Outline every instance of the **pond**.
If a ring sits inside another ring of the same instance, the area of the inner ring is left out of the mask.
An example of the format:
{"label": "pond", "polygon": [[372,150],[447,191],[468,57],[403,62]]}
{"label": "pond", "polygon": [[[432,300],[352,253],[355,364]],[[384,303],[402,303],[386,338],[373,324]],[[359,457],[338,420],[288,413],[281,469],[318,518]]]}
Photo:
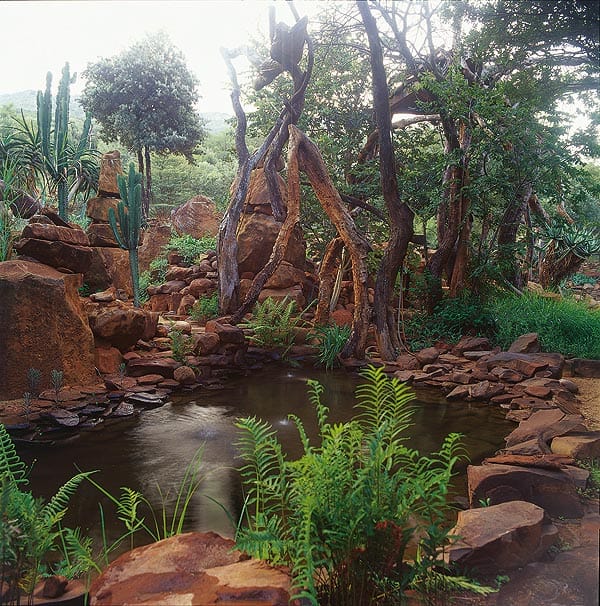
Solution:
{"label": "pond", "polygon": [[[190,507],[185,530],[212,530],[231,537],[234,529],[223,509],[228,509],[237,520],[242,504],[241,487],[235,467],[240,462],[236,458],[237,429],[234,425],[236,417],[255,415],[269,422],[277,429],[281,442],[291,455],[299,454],[300,444],[294,425],[286,417],[291,412],[302,418],[310,437],[316,436],[316,419],[307,396],[306,379],[316,379],[326,387],[322,400],[330,409],[331,421],[344,421],[353,417],[354,391],[360,379],[343,371],[329,372],[295,369],[276,369],[227,380],[225,389],[212,391],[204,390],[185,396],[174,397],[163,407],[142,412],[140,416],[97,431],[87,432],[51,447],[19,447],[19,453],[28,464],[34,463],[30,476],[31,489],[36,496],[48,497],[78,470],[99,470],[93,478],[115,496],[123,485],[143,492],[159,510],[161,501],[156,486],[172,501],[189,462],[199,447],[204,446],[202,468],[203,482]],[[414,402],[413,426],[409,429],[410,445],[425,453],[438,449],[444,436],[450,432],[461,432],[472,462],[478,462],[504,445],[503,439],[514,427],[497,407],[472,403],[448,403],[440,394],[419,394],[420,399]],[[99,537],[99,492],[90,485],[83,485],[72,499],[67,524],[81,526],[91,536]],[[111,506],[106,504],[107,530],[116,536],[122,529]],[[464,493],[464,477],[460,491]]]}

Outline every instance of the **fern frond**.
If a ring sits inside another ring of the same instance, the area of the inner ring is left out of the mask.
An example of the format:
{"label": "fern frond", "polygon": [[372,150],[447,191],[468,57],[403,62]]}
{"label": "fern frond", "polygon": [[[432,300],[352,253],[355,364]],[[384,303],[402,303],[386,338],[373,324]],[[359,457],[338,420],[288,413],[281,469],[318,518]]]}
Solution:
{"label": "fern frond", "polygon": [[25,484],[29,482],[26,476],[26,466],[17,454],[15,446],[4,424],[0,424],[0,478],[16,484]]}
{"label": "fern frond", "polygon": [[62,518],[68,506],[68,502],[83,480],[89,478],[95,471],[90,472],[82,472],[77,474],[70,479],[63,485],[43,508],[42,513],[46,518],[58,521]]}

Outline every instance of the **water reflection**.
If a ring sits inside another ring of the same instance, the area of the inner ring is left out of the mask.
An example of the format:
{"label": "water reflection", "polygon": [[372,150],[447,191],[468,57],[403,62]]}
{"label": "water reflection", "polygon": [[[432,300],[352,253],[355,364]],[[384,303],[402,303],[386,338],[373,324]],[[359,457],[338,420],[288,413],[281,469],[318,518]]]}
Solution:
{"label": "water reflection", "polygon": [[[75,441],[49,448],[20,448],[20,453],[27,462],[37,459],[31,474],[31,488],[35,495],[51,496],[62,483],[76,472],[76,467],[83,470],[97,469],[96,480],[114,495],[118,494],[122,485],[142,491],[159,509],[161,502],[158,484],[168,504],[172,505],[187,465],[198,448],[203,447],[202,471],[203,483],[190,505],[186,530],[213,530],[230,537],[234,529],[224,510],[237,519],[243,499],[236,468],[236,418],[255,415],[271,423],[276,429],[283,445],[293,457],[300,453],[300,444],[294,424],[286,418],[290,412],[301,418],[311,439],[316,438],[316,419],[307,396],[306,380],[310,378],[320,380],[325,386],[323,401],[329,406],[331,421],[344,421],[352,416],[357,379],[343,372],[329,373],[284,369],[230,380],[225,390],[200,392],[186,398],[179,397],[163,407],[143,412],[139,418],[94,432],[84,433]],[[496,408],[484,405],[447,403],[437,396],[428,398],[428,403],[415,402],[413,424],[410,433],[410,444],[425,453],[438,449],[443,438],[449,432],[465,433],[465,445],[473,461],[477,461],[498,449],[512,426]],[[73,500],[68,523],[81,526],[93,535],[99,535],[98,492],[89,485],[82,487]],[[115,522],[110,505],[105,503],[108,522]]]}

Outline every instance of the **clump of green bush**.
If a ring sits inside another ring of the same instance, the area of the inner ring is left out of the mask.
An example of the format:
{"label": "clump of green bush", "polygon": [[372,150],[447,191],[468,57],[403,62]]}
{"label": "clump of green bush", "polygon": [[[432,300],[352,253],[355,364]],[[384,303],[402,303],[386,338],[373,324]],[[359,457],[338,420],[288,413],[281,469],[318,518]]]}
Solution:
{"label": "clump of green bush", "polygon": [[510,295],[490,301],[487,305],[488,311],[494,322],[494,341],[503,348],[507,347],[519,336],[525,333],[536,332],[543,350],[550,352],[557,352],[569,357],[600,359],[600,310],[591,310],[584,304],[570,298],[555,299],[528,293],[522,296]]}
{"label": "clump of green bush", "polygon": [[199,239],[187,234],[179,236],[173,235],[168,243],[165,247],[166,251],[176,251],[183,259],[184,263],[191,265],[202,255],[211,250],[216,250],[216,239],[212,236],[205,236]]}
{"label": "clump of green bush", "polygon": [[218,291],[209,296],[206,295],[201,297],[195,302],[190,311],[190,315],[193,320],[203,324],[208,320],[215,318],[219,315],[219,306]]}

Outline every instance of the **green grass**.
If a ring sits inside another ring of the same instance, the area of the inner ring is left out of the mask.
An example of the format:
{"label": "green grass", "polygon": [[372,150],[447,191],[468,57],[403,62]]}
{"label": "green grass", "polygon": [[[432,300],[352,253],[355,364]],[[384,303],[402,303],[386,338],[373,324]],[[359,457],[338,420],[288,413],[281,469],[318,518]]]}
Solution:
{"label": "green grass", "polygon": [[569,357],[578,357],[594,359],[600,359],[600,310],[590,310],[584,304],[569,298],[553,299],[531,294],[521,296],[511,295],[491,301],[487,306],[495,324],[494,341],[505,349],[520,335],[531,332],[537,332],[543,350],[549,352],[557,352]]}

